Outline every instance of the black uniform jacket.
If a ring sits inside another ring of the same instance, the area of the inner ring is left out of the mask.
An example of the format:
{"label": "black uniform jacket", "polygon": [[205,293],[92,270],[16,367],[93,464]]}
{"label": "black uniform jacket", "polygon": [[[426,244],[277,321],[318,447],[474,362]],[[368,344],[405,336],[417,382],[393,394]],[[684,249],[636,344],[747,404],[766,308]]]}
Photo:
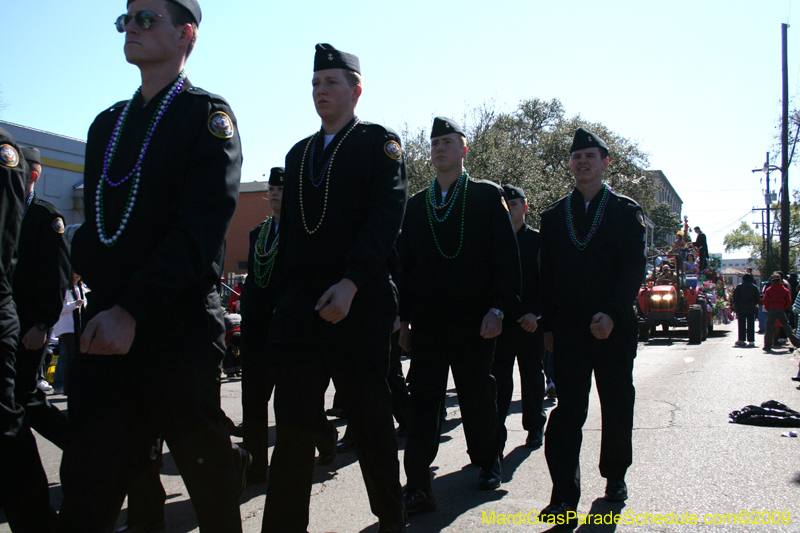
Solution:
{"label": "black uniform jacket", "polygon": [[[376,124],[361,122],[344,138],[353,123],[344,127],[324,149],[322,130],[310,147],[308,138],[297,143],[287,154],[278,257],[282,290],[270,329],[269,342],[273,344],[326,344],[332,348],[349,346],[366,336],[388,339],[396,313],[396,291],[387,267],[387,259],[396,241],[403,217],[407,196],[407,175],[400,148],[400,139],[394,131]],[[325,291],[344,278],[350,279],[358,288],[347,317],[336,325],[323,321],[314,307]],[[314,173],[313,184],[309,176],[312,160]],[[322,183],[318,181],[323,168],[326,174]]]}
{"label": "black uniform jacket", "polygon": [[19,258],[13,277],[13,286],[14,298],[23,328],[29,327],[38,322],[44,323],[48,328],[54,326],[60,317],[66,291],[69,287],[70,272],[69,251],[64,232],[65,227],[63,218],[55,206],[39,198],[35,194],[23,218],[18,248]]}
{"label": "black uniform jacket", "polygon": [[[255,248],[263,227],[267,224],[266,220],[254,228],[249,235],[249,250],[247,268],[248,275],[245,280],[240,299],[241,315],[249,322],[255,321],[266,324],[271,320],[277,301],[279,280],[275,267],[278,265],[273,265],[273,271],[266,286],[262,288],[256,283],[255,264]],[[266,250],[260,251],[263,253],[270,249],[280,231],[280,225],[273,220],[265,245]]]}
{"label": "black uniform jacket", "polygon": [[[131,351],[138,356],[192,358],[208,353],[212,342],[217,349],[212,358],[224,354],[224,327],[217,285],[220,279],[225,236],[237,203],[242,157],[236,120],[225,99],[192,86],[187,80],[156,128],[143,162],[138,195],[130,218],[117,243],[110,247],[100,242],[96,225],[96,193],[102,170],[104,154],[117,120],[126,102],[120,102],[97,116],[88,133],[85,175],[86,222],[75,234],[72,249],[73,267],[93,290],[86,322],[99,312],[118,304],[136,319],[136,336]],[[118,181],[133,169],[152,117],[168,86],[143,108],[140,94],[134,98],[109,173],[112,180]],[[118,228],[132,184],[132,179],[117,187],[104,186],[106,236],[112,236]],[[230,119],[231,129],[229,139],[212,134],[211,119],[224,112]]]}
{"label": "black uniform jacket", "polygon": [[522,275],[521,290],[521,306],[518,312],[506,316],[506,320],[510,319],[515,322],[522,316],[529,313],[540,316],[541,312],[540,286],[538,262],[538,257],[540,246],[540,232],[525,223],[516,234],[519,250]]}
{"label": "black uniform jacket", "polygon": [[0,305],[4,305],[12,299],[12,275],[17,259],[17,248],[25,197],[25,188],[27,173],[27,165],[18,145],[10,134],[4,129],[0,127],[0,185],[0,237],[2,245],[0,249]]}
{"label": "black uniform jacket", "polygon": [[[601,223],[585,250],[581,252],[570,239],[566,217],[566,197],[549,206],[541,215],[540,276],[543,312],[541,325],[544,331],[577,329],[583,332],[591,322],[591,317],[599,311],[609,315],[616,326],[626,320],[634,320],[633,306],[645,273],[645,228],[641,207],[631,199],[610,191],[607,205]],[[578,238],[585,239],[590,230],[602,196],[602,191],[593,198],[586,213],[582,194],[574,188],[571,206]]]}
{"label": "black uniform jacket", "polygon": [[[520,311],[520,258],[512,223],[503,198],[502,189],[492,182],[470,178],[466,188],[466,206],[464,206],[464,189],[460,191],[448,216],[443,222],[430,221],[428,211],[428,189],[420,191],[410,199],[398,246],[399,266],[401,320],[415,324],[446,325],[478,334],[482,320],[490,308],[497,308],[510,315]],[[452,257],[458,249],[464,217],[462,249],[455,258],[445,258],[440,251]],[[441,203],[441,191],[437,181],[434,186],[437,204]],[[448,190],[448,199],[455,189],[455,184]],[[437,215],[441,218],[444,210],[440,210]]]}

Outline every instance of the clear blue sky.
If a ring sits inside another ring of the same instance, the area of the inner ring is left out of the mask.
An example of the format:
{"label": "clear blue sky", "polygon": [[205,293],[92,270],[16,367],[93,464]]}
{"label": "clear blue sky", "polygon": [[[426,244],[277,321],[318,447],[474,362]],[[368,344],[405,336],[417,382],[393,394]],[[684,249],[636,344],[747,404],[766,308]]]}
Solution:
{"label": "clear blue sky", "polygon": [[[200,0],[204,13],[198,44],[187,66],[191,82],[228,99],[238,119],[245,159],[243,181],[258,180],[273,166],[281,165],[292,144],[319,128],[310,93],[314,43],[326,42],[360,57],[366,87],[357,112],[363,118],[396,128],[428,126],[433,115],[457,116],[492,99],[500,109],[511,109],[523,98],[561,99],[568,115],[580,114],[588,120],[602,122],[620,134],[636,140],[650,155],[650,168],[663,170],[684,201],[684,213],[708,234],[711,252],[722,252],[722,236],[743,221],[761,220],[749,210],[762,204],[763,183],[750,171],[763,165],[766,151],[773,149],[781,98],[780,24],[799,19],[800,7],[789,0],[751,1],[564,1],[360,2],[211,1]],[[116,101],[130,98],[140,82],[137,69],[124,61],[122,37],[112,23],[126,9],[125,2],[40,0],[4,5],[0,49],[5,52],[0,94],[8,106],[0,115],[3,120],[83,139],[95,115]],[[790,97],[800,89],[800,22],[789,30]],[[790,188],[800,188],[800,166],[790,171]]]}

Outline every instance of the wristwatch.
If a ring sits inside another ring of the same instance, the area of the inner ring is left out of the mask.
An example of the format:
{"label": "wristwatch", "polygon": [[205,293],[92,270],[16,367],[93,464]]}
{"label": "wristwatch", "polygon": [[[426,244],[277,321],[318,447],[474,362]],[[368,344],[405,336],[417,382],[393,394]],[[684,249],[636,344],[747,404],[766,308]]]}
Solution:
{"label": "wristwatch", "polygon": [[34,327],[40,331],[46,331],[49,329],[45,323],[41,322],[36,322],[38,323],[35,323]]}
{"label": "wristwatch", "polygon": [[494,314],[501,320],[505,319],[504,318],[504,313],[500,309],[494,308],[492,308],[488,311]]}

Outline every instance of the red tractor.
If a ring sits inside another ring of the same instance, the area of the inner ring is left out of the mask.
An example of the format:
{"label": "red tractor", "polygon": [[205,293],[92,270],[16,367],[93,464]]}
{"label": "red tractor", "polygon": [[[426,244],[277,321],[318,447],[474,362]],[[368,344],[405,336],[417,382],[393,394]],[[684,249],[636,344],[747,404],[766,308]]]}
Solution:
{"label": "red tractor", "polygon": [[656,330],[657,326],[661,325],[664,332],[668,332],[670,327],[688,327],[689,343],[700,344],[713,329],[712,317],[708,310],[706,299],[697,285],[701,285],[696,275],[686,276],[682,256],[678,254],[663,254],[648,257],[654,268],[639,293],[636,305],[638,318],[640,340],[647,340]]}

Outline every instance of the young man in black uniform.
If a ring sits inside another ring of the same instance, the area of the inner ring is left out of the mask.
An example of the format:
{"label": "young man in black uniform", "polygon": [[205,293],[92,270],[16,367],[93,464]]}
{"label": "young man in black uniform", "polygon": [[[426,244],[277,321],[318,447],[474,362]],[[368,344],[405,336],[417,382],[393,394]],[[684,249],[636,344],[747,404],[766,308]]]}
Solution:
{"label": "young man in black uniform", "polygon": [[407,179],[399,138],[393,130],[357,119],[354,112],[362,91],[359,58],[327,44],[316,45],[312,97],[323,126],[320,131],[296,144],[287,155],[278,258],[283,289],[269,330],[270,368],[274,375],[277,439],[273,453],[262,531],[306,532],[313,468],[314,436],[324,404],[324,391],[332,377],[355,438],[359,461],[373,512],[379,518],[381,532],[405,531],[404,517],[390,393],[387,381],[391,335],[397,311],[395,288],[386,263],[400,229],[407,195]]}
{"label": "young man in black uniform", "polygon": [[437,455],[441,420],[441,407],[447,386],[448,368],[452,370],[458,393],[469,454],[473,464],[480,467],[479,488],[485,490],[497,489],[502,482],[496,436],[498,421],[495,380],[491,373],[496,338],[502,331],[504,314],[516,311],[519,305],[520,263],[514,232],[501,188],[494,183],[470,178],[464,169],[464,159],[468,151],[465,134],[456,122],[446,117],[435,117],[431,134],[431,158],[437,174],[430,187],[416,194],[409,202],[398,247],[401,314],[400,344],[411,356],[409,414],[404,464],[408,482],[403,495],[408,513],[432,511],[435,507],[429,468]]}
{"label": "young man in black uniform", "polygon": [[528,431],[526,446],[537,449],[543,445],[543,430],[546,419],[543,404],[545,390],[543,371],[544,345],[542,332],[538,328],[538,318],[541,313],[538,264],[539,243],[539,232],[524,222],[529,207],[523,189],[507,184],[503,188],[516,235],[520,256],[522,276],[520,309],[506,314],[503,325],[503,333],[498,337],[492,372],[497,382],[497,400],[499,420],[497,436],[499,449],[502,455],[507,437],[507,431],[505,423],[514,389],[513,376],[514,361],[518,360],[522,394],[522,427]]}
{"label": "young man in black uniform", "polygon": [[[545,453],[553,484],[550,504],[542,511],[540,518],[546,521],[563,521],[574,516],[580,497],[579,456],[593,373],[595,378],[602,411],[601,475],[607,479],[605,498],[618,503],[627,499],[626,472],[632,461],[632,431],[635,393],[632,374],[637,345],[637,325],[633,307],[645,270],[645,223],[641,207],[633,200],[615,193],[603,181],[603,173],[609,164],[608,149],[603,140],[581,127],[576,131],[571,148],[571,170],[575,180],[575,190],[542,212],[540,231],[541,239],[540,266],[543,313],[539,324],[545,333],[545,345],[554,355],[555,381],[558,387],[558,407],[551,413],[546,433]],[[590,284],[575,283],[575,279],[601,281]]]}
{"label": "young man in black uniform", "polygon": [[248,271],[242,290],[240,301],[242,320],[242,340],[241,351],[242,369],[243,445],[254,458],[248,479],[250,483],[265,479],[267,474],[268,460],[268,402],[274,387],[274,381],[267,370],[266,346],[268,329],[278,297],[278,276],[274,274],[279,240],[281,204],[285,172],[283,167],[273,167],[270,172],[268,183],[268,199],[273,215],[252,230],[249,236]]}
{"label": "young man in black uniform", "polygon": [[[88,133],[85,176],[86,221],[75,234],[72,246],[73,265],[93,290],[78,353],[73,362],[73,387],[69,399],[69,418],[75,444],[64,453],[61,470],[64,497],[57,531],[91,533],[111,530],[130,484],[148,460],[149,452],[160,433],[165,438],[193,501],[201,532],[241,533],[238,496],[236,456],[242,467],[249,455],[234,454],[219,402],[219,364],[225,351],[223,315],[218,291],[225,235],[237,203],[242,156],[235,118],[225,99],[190,85],[183,68],[195,42],[202,13],[196,0],[129,0],[127,13],[117,19],[117,29],[125,34],[125,56],[141,72],[142,84],[130,101],[117,103],[97,116]],[[168,328],[163,325],[164,309],[174,312]]]}
{"label": "young man in black uniform", "polygon": [[47,342],[51,329],[59,319],[71,272],[67,242],[64,235],[65,225],[63,218],[55,206],[37,197],[34,188],[42,171],[39,149],[23,146],[22,151],[29,166],[25,204],[18,248],[19,258],[12,282],[15,302],[19,316],[22,336],[17,348],[15,368],[17,373],[15,391],[17,402],[23,406],[31,427],[63,450],[67,447],[68,441],[67,417],[55,406],[48,402],[46,393],[37,387],[40,370],[45,361]]}
{"label": "young man in black uniform", "polygon": [[46,533],[52,530],[56,515],[50,504],[48,482],[40,458],[36,442],[22,407],[15,400],[15,355],[20,333],[20,326],[12,296],[12,275],[16,262],[17,245],[25,202],[25,192],[28,167],[19,147],[11,135],[4,129],[0,127],[0,241],[0,342],[0,435],[0,503],[13,532],[32,533]]}

